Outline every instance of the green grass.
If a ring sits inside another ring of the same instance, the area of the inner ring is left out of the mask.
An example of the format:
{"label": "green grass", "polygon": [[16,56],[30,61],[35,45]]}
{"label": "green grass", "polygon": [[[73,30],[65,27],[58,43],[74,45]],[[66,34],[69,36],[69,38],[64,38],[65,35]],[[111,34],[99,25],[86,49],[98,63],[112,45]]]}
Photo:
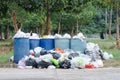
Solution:
{"label": "green grass", "polygon": [[11,56],[13,56],[13,51],[8,53],[2,54],[0,54],[0,63],[4,63],[8,62]]}
{"label": "green grass", "polygon": [[8,45],[12,43],[14,41],[11,39],[9,40],[1,40],[0,42],[0,46],[4,45]]}

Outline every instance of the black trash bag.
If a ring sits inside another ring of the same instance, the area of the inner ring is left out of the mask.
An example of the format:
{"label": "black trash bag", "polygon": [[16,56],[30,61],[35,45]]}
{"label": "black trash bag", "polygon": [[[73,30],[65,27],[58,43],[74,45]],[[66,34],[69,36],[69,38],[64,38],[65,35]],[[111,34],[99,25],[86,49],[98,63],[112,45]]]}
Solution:
{"label": "black trash bag", "polygon": [[71,64],[69,60],[64,60],[64,61],[59,63],[60,67],[60,68],[69,69],[71,66]]}
{"label": "black trash bag", "polygon": [[78,57],[80,55],[77,53],[71,53],[68,55],[68,59],[71,59],[75,57]]}
{"label": "black trash bag", "polygon": [[38,68],[38,66],[37,62],[33,59],[29,58],[29,59],[25,61],[26,66],[32,66],[32,68]]}
{"label": "black trash bag", "polygon": [[40,55],[44,55],[49,53],[45,50],[43,48],[40,52]]}
{"label": "black trash bag", "polygon": [[39,68],[49,68],[47,67],[53,64],[51,62],[47,62],[42,60],[42,62],[41,60],[38,64]]}
{"label": "black trash bag", "polygon": [[104,55],[102,51],[103,50],[99,50],[99,53],[101,54],[99,54],[102,60],[105,60],[103,56]]}
{"label": "black trash bag", "polygon": [[56,59],[58,59],[62,56],[58,53],[52,53],[53,58]]}

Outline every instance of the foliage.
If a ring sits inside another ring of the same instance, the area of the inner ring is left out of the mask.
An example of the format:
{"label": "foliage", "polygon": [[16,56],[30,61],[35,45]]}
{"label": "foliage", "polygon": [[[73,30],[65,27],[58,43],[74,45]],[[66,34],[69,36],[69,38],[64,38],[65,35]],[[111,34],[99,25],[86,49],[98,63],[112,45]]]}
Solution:
{"label": "foliage", "polygon": [[[112,28],[112,32],[115,32],[115,27],[114,29],[115,23],[115,18],[116,20],[115,11],[115,1],[112,0],[1,0],[0,5],[0,24],[1,30],[4,34],[5,33],[7,29],[6,29],[9,25],[10,32],[13,33],[13,24],[11,18],[11,11],[13,10],[16,12],[17,18],[18,27],[22,29],[23,31],[28,32],[32,31],[41,34],[43,34],[45,30],[44,27],[46,27],[46,22],[47,16],[46,18],[47,8],[47,1],[49,2],[49,7],[48,11],[50,11],[50,20],[51,32],[54,34],[58,30],[59,22],[61,23],[61,29],[62,33],[67,33],[65,32],[71,33],[72,29],[78,27],[78,31],[80,32],[80,31],[86,34],[90,34],[104,32],[105,26],[105,8],[108,8],[108,18],[109,20],[110,9],[113,8]],[[106,28],[107,30],[109,29],[107,28]]]}

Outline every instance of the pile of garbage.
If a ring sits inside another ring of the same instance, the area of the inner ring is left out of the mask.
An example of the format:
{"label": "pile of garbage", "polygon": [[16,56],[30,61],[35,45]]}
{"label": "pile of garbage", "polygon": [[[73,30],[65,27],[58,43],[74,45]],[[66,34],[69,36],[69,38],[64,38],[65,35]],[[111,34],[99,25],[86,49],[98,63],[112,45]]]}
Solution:
{"label": "pile of garbage", "polygon": [[109,59],[114,57],[113,56],[112,54],[108,54],[107,52],[103,52],[102,49],[101,51],[98,45],[93,43],[87,43],[87,47],[85,51],[85,54],[81,54],[80,52],[74,52],[74,51],[69,49],[63,50],[59,48],[58,48],[55,50],[44,50],[43,48],[39,47],[37,47],[32,50],[30,50],[30,55],[28,56],[23,57],[18,63],[18,68],[25,68],[29,67],[34,68],[45,68],[49,69],[62,68],[67,69],[72,68],[72,69],[76,68],[80,69],[87,68],[100,68],[104,66],[102,59],[103,60]]}
{"label": "pile of garbage", "polygon": [[[112,54],[108,54],[107,52],[103,52],[99,47],[97,44],[93,43],[87,43],[87,45],[84,53],[82,53],[79,51],[74,51],[70,49],[67,49],[63,50],[59,48],[57,48],[54,50],[45,50],[44,48],[40,47],[35,47],[35,48],[30,50],[29,52],[29,56],[25,56],[20,60],[19,60],[18,64],[18,68],[29,68],[27,67],[34,68],[44,68],[51,69],[60,68],[67,69],[72,68],[72,69],[76,68],[80,69],[87,68],[93,69],[94,68],[100,68],[104,66],[103,61],[104,60],[110,59],[114,57],[113,56]],[[55,34],[54,36],[50,35],[45,36],[41,37],[35,33],[32,33],[32,37],[30,33],[25,33],[20,30],[16,33],[18,34],[15,34],[14,38],[26,37],[27,38],[32,39],[49,38],[77,38],[81,40],[81,41],[85,39],[84,35],[81,33],[77,34],[77,35],[72,37],[68,34],[66,32],[66,34],[62,36],[59,34]]]}

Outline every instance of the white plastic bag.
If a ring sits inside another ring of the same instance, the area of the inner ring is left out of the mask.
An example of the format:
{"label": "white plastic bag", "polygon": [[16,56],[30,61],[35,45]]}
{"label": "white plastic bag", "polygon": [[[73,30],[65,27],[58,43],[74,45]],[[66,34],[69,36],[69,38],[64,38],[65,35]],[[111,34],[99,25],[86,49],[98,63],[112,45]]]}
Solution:
{"label": "white plastic bag", "polygon": [[61,38],[63,37],[59,34],[55,34],[54,37],[57,38]]}
{"label": "white plastic bag", "polygon": [[26,67],[25,63],[25,59],[23,57],[18,63],[18,68],[23,69]]}
{"label": "white plastic bag", "polygon": [[16,34],[15,34],[13,38],[28,38],[25,33],[21,31],[21,30],[20,28]]}
{"label": "white plastic bag", "polygon": [[30,39],[40,39],[38,34],[36,33],[32,33],[32,36],[29,36]]}
{"label": "white plastic bag", "polygon": [[43,49],[41,47],[38,47],[34,48],[35,55],[36,54],[40,54],[40,51]]}
{"label": "white plastic bag", "polygon": [[70,34],[67,33],[63,35],[63,38],[71,38]]}
{"label": "white plastic bag", "polygon": [[106,52],[103,53],[103,58],[106,60],[110,59],[109,58],[109,54]]}

